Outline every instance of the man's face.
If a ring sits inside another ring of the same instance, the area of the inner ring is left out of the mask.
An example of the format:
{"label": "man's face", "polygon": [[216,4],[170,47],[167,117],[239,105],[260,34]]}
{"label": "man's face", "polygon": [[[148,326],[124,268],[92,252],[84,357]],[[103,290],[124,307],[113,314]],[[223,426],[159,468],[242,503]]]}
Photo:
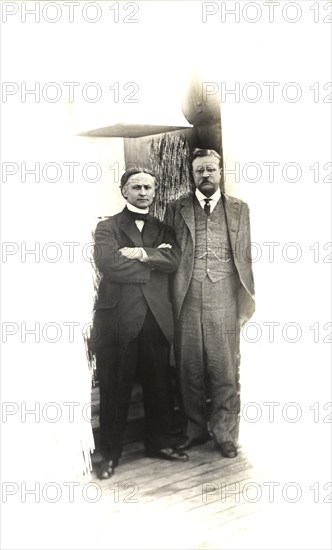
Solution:
{"label": "man's face", "polygon": [[220,187],[221,175],[221,170],[219,166],[218,158],[211,156],[207,156],[205,157],[201,157],[195,158],[192,164],[193,174],[194,181],[196,186],[204,195],[208,197],[212,196],[215,192]]}
{"label": "man's face", "polygon": [[122,194],[130,204],[138,208],[144,209],[148,207],[152,204],[155,194],[155,183],[154,179],[151,175],[143,173],[139,173],[131,176],[124,187]]}

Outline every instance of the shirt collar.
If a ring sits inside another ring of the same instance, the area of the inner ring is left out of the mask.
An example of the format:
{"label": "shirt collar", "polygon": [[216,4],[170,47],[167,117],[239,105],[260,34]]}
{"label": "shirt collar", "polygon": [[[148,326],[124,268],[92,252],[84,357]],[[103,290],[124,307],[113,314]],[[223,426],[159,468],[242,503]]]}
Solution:
{"label": "shirt collar", "polygon": [[127,202],[126,205],[127,209],[131,211],[136,213],[147,214],[149,213],[149,208],[145,208],[145,209],[138,208],[131,204]]}
{"label": "shirt collar", "polygon": [[213,201],[217,201],[216,202],[220,199],[221,195],[221,192],[219,187],[211,197],[207,197],[198,189],[196,189],[195,193],[198,200],[200,202],[204,201],[204,199],[208,198]]}

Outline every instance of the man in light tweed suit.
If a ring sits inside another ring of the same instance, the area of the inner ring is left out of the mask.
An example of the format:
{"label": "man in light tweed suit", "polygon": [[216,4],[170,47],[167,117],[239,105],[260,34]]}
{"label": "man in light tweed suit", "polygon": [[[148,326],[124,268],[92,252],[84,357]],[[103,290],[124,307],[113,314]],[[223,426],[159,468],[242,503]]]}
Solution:
{"label": "man in light tweed suit", "polygon": [[250,233],[249,210],[247,204],[240,200],[226,195],[220,189],[222,170],[220,154],[213,150],[195,149],[192,158],[192,173],[196,188],[195,193],[170,204],[167,209],[165,222],[172,226],[182,253],[180,264],[173,281],[173,306],[175,322],[175,334],[174,351],[179,372],[184,410],[186,418],[186,436],[184,442],[177,447],[183,451],[208,440],[210,436],[207,423],[205,381],[208,376],[211,398],[210,429],[217,449],[227,458],[234,458],[237,454],[240,403],[239,386],[239,346],[240,328],[252,315],[255,309],[254,286],[250,254]]}

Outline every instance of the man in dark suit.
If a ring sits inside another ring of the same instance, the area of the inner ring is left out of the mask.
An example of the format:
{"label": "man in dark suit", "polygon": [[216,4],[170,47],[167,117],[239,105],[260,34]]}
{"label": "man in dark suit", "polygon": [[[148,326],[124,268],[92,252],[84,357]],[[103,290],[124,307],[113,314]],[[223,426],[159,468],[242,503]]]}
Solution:
{"label": "man in dark suit", "polygon": [[210,388],[211,400],[210,429],[217,448],[224,457],[232,458],[237,455],[237,446],[240,403],[238,374],[239,360],[239,336],[241,327],[254,313],[254,285],[250,255],[250,230],[248,205],[242,201],[226,195],[220,189],[222,169],[220,155],[214,150],[195,149],[192,159],[192,173],[196,188],[195,193],[172,204],[167,208],[165,221],[173,228],[183,255],[173,281],[173,305],[175,321],[175,356],[179,369],[184,411],[186,418],[186,439],[177,448],[183,451],[210,438],[207,420],[205,383],[207,374]]}
{"label": "man in dark suit", "polygon": [[121,455],[123,438],[135,373],[138,372],[142,383],[145,414],[145,448],[147,456],[170,460],[186,461],[188,457],[185,453],[176,450],[170,446],[170,405],[169,352],[173,336],[173,316],[169,295],[168,274],[177,270],[181,254],[173,235],[172,229],[149,215],[149,207],[153,201],[156,189],[156,178],[148,169],[132,168],[124,173],[121,179],[121,192],[128,203],[122,212],[98,223],[95,233],[95,263],[101,274],[94,321],[97,371],[100,385],[100,423],[102,460],[99,470],[99,478],[106,479],[112,475]]}

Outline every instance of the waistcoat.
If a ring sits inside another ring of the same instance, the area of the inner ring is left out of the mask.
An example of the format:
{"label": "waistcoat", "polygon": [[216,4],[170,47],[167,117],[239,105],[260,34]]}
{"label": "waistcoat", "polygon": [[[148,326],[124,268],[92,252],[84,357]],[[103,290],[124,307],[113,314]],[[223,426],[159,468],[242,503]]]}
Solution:
{"label": "waistcoat", "polygon": [[193,273],[192,278],[202,282],[207,275],[213,282],[219,281],[233,274],[235,270],[234,263],[228,236],[225,213],[222,200],[220,198],[209,217],[204,211],[195,196],[194,203],[195,227],[195,240],[196,244],[195,248]]}

